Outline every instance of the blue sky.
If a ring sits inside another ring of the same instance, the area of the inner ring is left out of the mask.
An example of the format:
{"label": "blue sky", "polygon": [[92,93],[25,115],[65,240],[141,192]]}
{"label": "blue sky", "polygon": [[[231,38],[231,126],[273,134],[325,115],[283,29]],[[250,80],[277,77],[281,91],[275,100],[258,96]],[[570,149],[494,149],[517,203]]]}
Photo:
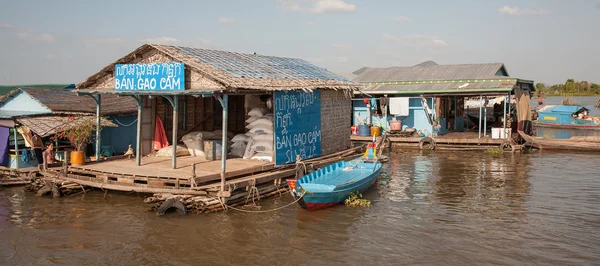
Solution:
{"label": "blue sky", "polygon": [[570,78],[600,83],[600,0],[457,0],[453,1],[351,0],[162,1],[114,0],[95,1],[61,0],[51,1],[0,0],[0,84],[61,83],[77,83],[144,43],[171,44],[269,55],[299,57],[338,73],[348,73],[364,66],[374,67],[409,66],[427,60],[433,60],[440,64],[504,62],[511,76],[547,83],[558,83]]}

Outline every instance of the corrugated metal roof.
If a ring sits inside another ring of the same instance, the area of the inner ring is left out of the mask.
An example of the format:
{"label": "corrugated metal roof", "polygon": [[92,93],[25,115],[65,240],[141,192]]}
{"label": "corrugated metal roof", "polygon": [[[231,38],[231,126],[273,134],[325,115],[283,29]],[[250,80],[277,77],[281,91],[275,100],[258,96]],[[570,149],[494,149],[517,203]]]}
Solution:
{"label": "corrugated metal roof", "polygon": [[77,85],[77,89],[87,89],[91,92],[106,93],[120,93],[114,91],[114,86],[104,84],[99,82],[112,74],[115,64],[123,64],[134,63],[143,55],[151,54],[157,51],[161,54],[173,61],[182,62],[186,65],[186,69],[199,73],[205,78],[215,83],[210,86],[201,85],[188,88],[184,91],[171,92],[175,94],[211,93],[215,91],[252,89],[257,90],[265,90],[334,89],[357,90],[363,87],[344,77],[312,64],[304,60],[295,58],[269,56],[185,47],[165,45],[145,44],[129,54],[119,59]]}
{"label": "corrugated metal roof", "polygon": [[263,78],[272,79],[308,79],[333,80],[349,82],[351,81],[344,77],[328,71],[326,69],[318,67],[304,60],[296,58],[270,56],[214,50],[175,46],[169,46],[187,55],[189,55],[203,62],[211,65],[222,71],[227,72],[238,78],[255,78],[259,79]]}
{"label": "corrugated metal roof", "polygon": [[[49,109],[54,113],[96,113],[96,103],[91,97],[85,96],[78,96],[77,93],[69,90],[52,89],[44,88],[20,88],[20,90],[29,95],[34,99]],[[134,99],[130,97],[125,97],[119,98],[115,95],[106,95],[101,97],[101,110],[103,115],[133,113],[137,112],[137,105]]]}
{"label": "corrugated metal roof", "polygon": [[353,81],[362,83],[377,82],[404,81],[416,81],[439,80],[483,79],[500,78],[495,74],[505,66],[501,63],[492,63],[490,64],[471,64],[449,65],[416,66],[410,67],[369,68],[366,69],[356,77]]}
{"label": "corrugated metal roof", "polygon": [[368,85],[363,92],[369,94],[387,94],[391,93],[406,94],[416,93],[420,94],[425,93],[455,92],[455,93],[480,91],[484,92],[489,91],[510,91],[518,81],[515,79],[498,79],[494,81],[482,82],[455,82],[437,83],[415,84],[380,84]]}

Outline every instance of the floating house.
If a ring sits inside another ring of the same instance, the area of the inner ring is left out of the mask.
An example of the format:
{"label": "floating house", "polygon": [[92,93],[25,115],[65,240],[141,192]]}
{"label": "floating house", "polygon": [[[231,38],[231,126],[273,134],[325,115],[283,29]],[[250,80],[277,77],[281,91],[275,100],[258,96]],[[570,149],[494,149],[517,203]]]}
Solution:
{"label": "floating house", "polygon": [[[95,73],[76,86],[79,95],[89,95],[97,100],[98,108],[103,109],[104,96],[119,96],[123,101],[133,99],[137,106],[137,129],[135,146],[135,160],[112,160],[68,167],[69,176],[62,176],[50,168],[47,173],[79,184],[110,189],[148,193],[205,194],[217,190],[220,197],[227,198],[246,186],[277,182],[295,173],[293,167],[298,159],[317,166],[343,159],[342,155],[355,152],[350,147],[350,119],[352,94],[362,86],[301,59],[163,45],[146,44]],[[228,154],[232,136],[243,136],[249,132],[248,119],[261,117],[267,128],[253,133],[271,135],[272,139],[263,146],[263,156],[253,159],[235,158]],[[177,156],[184,143],[191,155]],[[173,150],[168,157],[157,157],[165,148]],[[166,136],[168,143],[161,143],[161,136]],[[193,156],[193,150],[203,156]],[[184,142],[191,133],[194,137]],[[261,112],[257,117],[253,112]]]}
{"label": "floating house", "polygon": [[[97,105],[91,97],[77,95],[77,93],[72,91],[72,88],[57,87],[53,88],[30,88],[20,87],[12,90],[0,98],[0,121],[3,132],[0,136],[5,139],[0,142],[5,143],[5,141],[9,143],[6,147],[2,147],[6,160],[3,165],[12,169],[17,169],[37,167],[41,163],[36,160],[35,156],[29,156],[31,149],[26,143],[22,135],[17,133],[17,128],[25,126],[34,134],[45,140],[46,144],[50,141],[49,137],[58,133],[69,123],[69,116],[87,116],[92,120],[96,120]],[[136,118],[135,113],[137,109],[134,101],[129,99],[118,99],[115,95],[105,98],[105,105],[100,115],[109,119],[103,122],[106,127],[101,133],[101,137],[104,141],[107,151],[115,151],[125,152],[130,144],[135,142],[135,126],[131,127],[123,126],[123,123],[131,123],[131,120]],[[68,148],[69,144],[65,146],[56,145],[56,149]]]}
{"label": "floating house", "polygon": [[[389,130],[391,121],[401,121],[402,129],[413,129],[421,137],[438,137],[451,133],[460,133],[477,129],[475,137],[480,139],[488,136],[493,123],[500,123],[493,126],[503,128],[508,126],[503,122],[512,117],[517,117],[515,123],[519,129],[530,132],[532,128],[529,106],[530,95],[535,89],[533,81],[510,77],[503,63],[482,64],[438,65],[431,61],[411,67],[362,68],[354,72],[356,77],[352,80],[366,87],[362,92],[356,94],[353,104],[353,125],[368,124],[377,125]],[[474,134],[462,134],[465,138],[472,139]],[[451,134],[460,138],[461,134]]]}

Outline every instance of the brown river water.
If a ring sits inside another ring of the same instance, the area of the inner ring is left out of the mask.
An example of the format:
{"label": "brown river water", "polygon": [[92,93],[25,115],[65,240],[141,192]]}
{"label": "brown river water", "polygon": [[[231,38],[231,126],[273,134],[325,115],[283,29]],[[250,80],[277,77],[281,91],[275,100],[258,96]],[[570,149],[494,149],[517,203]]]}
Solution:
{"label": "brown river water", "polygon": [[[213,265],[232,264],[263,265],[391,265],[421,264],[432,265],[473,265],[492,264],[515,265],[532,264],[551,265],[587,265],[600,263],[600,156],[595,154],[557,153],[510,154],[494,155],[481,152],[410,152],[393,153],[378,182],[365,196],[374,203],[370,208],[350,208],[342,205],[325,210],[310,212],[294,206],[276,212],[264,214],[250,214],[231,211],[219,214],[178,216],[175,212],[159,217],[148,211],[141,195],[122,193],[109,193],[105,198],[102,192],[59,198],[38,198],[19,187],[0,189],[0,265]],[[293,201],[287,194],[280,198],[262,201],[263,209],[270,209]]]}

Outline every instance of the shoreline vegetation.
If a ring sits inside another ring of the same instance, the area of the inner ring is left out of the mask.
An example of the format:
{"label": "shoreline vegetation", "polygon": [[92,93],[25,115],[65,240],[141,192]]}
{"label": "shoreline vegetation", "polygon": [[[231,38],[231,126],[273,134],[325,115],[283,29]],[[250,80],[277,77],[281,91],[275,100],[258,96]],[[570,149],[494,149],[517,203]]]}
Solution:
{"label": "shoreline vegetation", "polygon": [[548,87],[542,83],[536,83],[536,95],[549,96],[559,96],[563,97],[584,96],[596,97],[600,96],[600,85],[592,82],[582,81],[576,81],[573,79],[569,79],[563,84],[556,84]]}

